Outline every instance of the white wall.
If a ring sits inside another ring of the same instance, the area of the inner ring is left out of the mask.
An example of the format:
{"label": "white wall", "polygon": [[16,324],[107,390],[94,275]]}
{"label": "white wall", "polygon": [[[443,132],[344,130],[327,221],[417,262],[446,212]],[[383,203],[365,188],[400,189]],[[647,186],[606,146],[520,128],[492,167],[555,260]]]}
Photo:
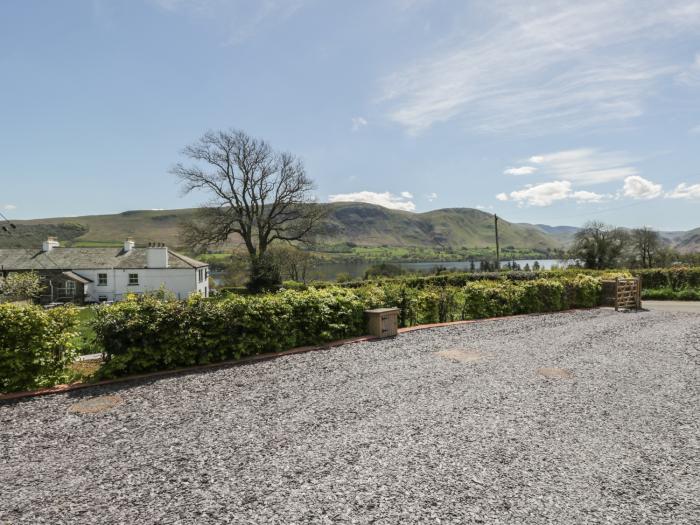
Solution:
{"label": "white wall", "polygon": [[[206,277],[201,284],[198,280],[198,269],[155,268],[151,269],[144,268],[140,269],[76,269],[74,272],[93,281],[86,286],[86,301],[98,301],[100,297],[106,297],[106,300],[122,300],[129,293],[141,293],[157,291],[162,287],[174,293],[180,299],[185,299],[193,293],[208,294],[208,283]],[[98,286],[98,273],[107,273],[107,286]],[[129,285],[129,273],[137,273],[139,285]],[[208,273],[208,267],[204,267],[205,273]]]}

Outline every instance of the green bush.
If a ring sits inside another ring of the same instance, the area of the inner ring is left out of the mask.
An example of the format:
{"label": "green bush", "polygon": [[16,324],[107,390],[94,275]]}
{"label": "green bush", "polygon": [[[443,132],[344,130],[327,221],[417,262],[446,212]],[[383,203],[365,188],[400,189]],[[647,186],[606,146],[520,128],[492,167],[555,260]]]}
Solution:
{"label": "green bush", "polygon": [[670,289],[674,291],[679,291],[687,288],[700,289],[700,267],[691,267],[679,266],[679,267],[655,269],[650,269],[632,270],[632,275],[642,277],[642,289]]}
{"label": "green bush", "polygon": [[587,275],[574,275],[559,279],[512,280],[508,279],[473,281],[461,286],[426,284],[420,287],[410,287],[406,281],[383,281],[366,283],[360,288],[333,287],[287,290],[261,295],[230,295],[218,300],[207,300],[196,296],[185,302],[162,300],[155,297],[143,296],[97,309],[94,324],[96,339],[109,359],[99,372],[103,378],[217,362],[360,335],[365,332],[364,309],[383,307],[400,307],[400,326],[528,313],[557,311],[572,307],[592,307],[600,303],[600,280]]}
{"label": "green bush", "polygon": [[671,288],[643,289],[642,292],[642,299],[653,300],[677,300],[700,301],[700,288],[696,289],[688,288],[680,290],[674,290]]}
{"label": "green bush", "polygon": [[233,295],[218,301],[207,301],[195,296],[186,302],[172,301],[160,301],[151,297],[140,297],[98,309],[94,325],[97,340],[109,359],[100,371],[102,378],[203,364],[287,349],[292,347],[315,344],[362,334],[364,326],[363,313],[364,305],[352,291],[340,289],[309,290],[305,291],[287,290],[272,294],[243,296]]}
{"label": "green bush", "polygon": [[64,307],[48,310],[32,305],[22,306],[10,304],[0,304],[0,392],[11,392],[51,386],[69,379],[71,374],[68,368],[77,355],[74,341],[77,335],[76,331],[78,311],[73,307]]}

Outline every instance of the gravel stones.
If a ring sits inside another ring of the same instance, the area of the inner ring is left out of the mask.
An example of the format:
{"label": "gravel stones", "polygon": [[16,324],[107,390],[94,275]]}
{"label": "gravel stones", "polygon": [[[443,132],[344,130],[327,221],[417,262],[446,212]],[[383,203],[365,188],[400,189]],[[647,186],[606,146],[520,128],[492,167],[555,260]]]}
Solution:
{"label": "gravel stones", "polygon": [[[619,314],[607,309],[488,321],[412,332],[387,340],[360,343],[243,366],[100,387],[0,404],[0,524],[164,523],[382,523],[601,523],[696,524],[700,515],[699,373],[700,315],[654,312]],[[71,413],[71,405],[102,396],[122,396],[124,403],[94,414]],[[449,349],[466,349],[489,356],[467,365],[434,354]],[[561,368],[575,373],[575,380],[545,379],[536,373],[537,368]]]}
{"label": "gravel stones", "polygon": [[573,373],[570,371],[565,369],[553,367],[546,367],[542,368],[538,368],[537,373],[542,376],[547,378],[560,379],[570,379],[574,377]]}
{"label": "gravel stones", "polygon": [[93,398],[89,398],[70,406],[67,411],[71,413],[93,414],[103,412],[115,407],[124,402],[122,396],[112,395],[106,395]]}
{"label": "gravel stones", "polygon": [[444,350],[436,352],[435,355],[447,359],[458,362],[465,363],[472,363],[480,360],[484,357],[482,353],[467,350],[459,349],[451,349],[449,350]]}

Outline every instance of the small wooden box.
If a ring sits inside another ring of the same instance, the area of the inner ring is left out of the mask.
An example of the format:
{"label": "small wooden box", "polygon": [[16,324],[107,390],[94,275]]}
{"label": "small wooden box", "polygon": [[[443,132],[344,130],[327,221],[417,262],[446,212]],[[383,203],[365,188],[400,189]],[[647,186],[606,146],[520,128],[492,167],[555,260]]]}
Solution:
{"label": "small wooden box", "polygon": [[370,335],[377,337],[393,337],[397,335],[398,331],[398,320],[399,308],[381,308],[379,309],[366,310],[365,313],[368,318],[368,330]]}

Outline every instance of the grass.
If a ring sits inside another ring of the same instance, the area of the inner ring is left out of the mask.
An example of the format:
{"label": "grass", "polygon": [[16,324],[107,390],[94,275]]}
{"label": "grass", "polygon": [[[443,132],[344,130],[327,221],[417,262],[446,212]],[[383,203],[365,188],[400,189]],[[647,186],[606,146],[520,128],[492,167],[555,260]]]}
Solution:
{"label": "grass", "polygon": [[122,246],[122,242],[114,241],[103,241],[83,240],[68,243],[73,247],[88,248],[97,247],[106,248],[113,247],[117,248]]}
{"label": "grass", "polygon": [[78,346],[80,355],[85,355],[95,353],[97,352],[94,347],[95,332],[92,328],[91,323],[95,316],[95,312],[94,308],[89,306],[80,309],[78,317],[78,336],[76,342]]}
{"label": "grass", "polygon": [[675,300],[700,301],[700,289],[687,288],[680,290],[674,290],[670,288],[643,289],[642,290],[642,299],[651,300]]}

